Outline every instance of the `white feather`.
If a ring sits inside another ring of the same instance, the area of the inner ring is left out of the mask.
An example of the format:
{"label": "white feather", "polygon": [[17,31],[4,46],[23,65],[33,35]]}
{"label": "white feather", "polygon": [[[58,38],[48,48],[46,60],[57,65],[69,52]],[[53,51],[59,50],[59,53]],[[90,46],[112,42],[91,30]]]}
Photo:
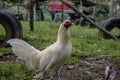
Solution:
{"label": "white feather", "polygon": [[20,59],[24,59],[26,63],[27,67],[29,67],[31,69],[35,68],[35,66],[34,62],[36,58],[35,59],[36,55],[37,55],[41,53],[39,50],[35,49],[35,48],[24,41],[19,39],[11,39],[7,41],[8,44],[9,42],[12,47],[13,53],[15,53]]}

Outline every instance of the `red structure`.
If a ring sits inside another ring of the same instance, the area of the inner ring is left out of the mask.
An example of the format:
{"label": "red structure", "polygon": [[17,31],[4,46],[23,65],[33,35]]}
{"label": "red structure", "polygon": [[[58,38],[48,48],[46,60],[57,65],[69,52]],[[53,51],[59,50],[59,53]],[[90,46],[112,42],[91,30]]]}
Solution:
{"label": "red structure", "polygon": [[[49,6],[48,10],[51,11],[62,11],[62,9],[66,12],[73,12],[70,8],[63,4],[58,0],[48,0],[48,6]],[[72,2],[72,0],[69,0],[67,1]]]}

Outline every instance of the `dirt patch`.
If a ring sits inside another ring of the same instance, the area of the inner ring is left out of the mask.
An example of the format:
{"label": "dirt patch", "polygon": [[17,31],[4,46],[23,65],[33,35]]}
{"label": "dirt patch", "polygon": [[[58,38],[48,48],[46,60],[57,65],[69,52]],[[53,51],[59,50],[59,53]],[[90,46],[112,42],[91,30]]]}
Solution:
{"label": "dirt patch", "polygon": [[[86,57],[82,58],[83,63],[85,63],[85,65],[83,66],[78,66],[74,65],[73,64],[74,68],[69,69],[69,66],[67,65],[63,67],[61,72],[62,80],[120,80],[120,68],[119,68],[115,65],[110,62],[107,58],[101,57],[95,57],[87,58],[89,57]],[[112,68],[110,69],[112,70],[108,69],[110,70],[108,71],[112,71],[107,73],[109,74],[110,72],[110,75],[106,76],[108,75],[105,75],[105,72],[108,67]],[[113,78],[115,79],[112,79]]]}
{"label": "dirt patch", "polygon": [[[88,74],[88,75],[92,77],[92,80],[113,80],[111,79],[109,78],[112,77],[112,78],[115,77],[115,79],[114,80],[119,80],[120,78],[120,71],[118,67],[110,62],[107,58],[101,57],[95,57],[93,58],[85,58],[84,60],[87,65],[84,67],[84,69]],[[106,75],[105,75],[105,71],[106,71],[109,66],[108,76]],[[107,78],[108,77],[108,79],[105,79],[105,77]]]}
{"label": "dirt patch", "polygon": [[[77,65],[79,64],[73,65],[64,65],[61,69],[60,75],[62,79],[63,80],[105,80],[105,75],[105,71],[107,66],[110,67],[112,67],[113,72],[115,72],[115,78],[114,80],[119,80],[120,78],[120,68],[119,68],[115,65],[110,62],[107,58],[103,57],[90,57],[92,58],[87,57],[83,57],[81,58],[83,63],[85,63],[85,65],[81,66]],[[0,62],[8,62],[8,61],[13,63],[16,62],[16,58],[17,58],[13,53],[12,55],[8,55],[0,57]],[[107,80],[111,80],[113,79],[106,79]]]}
{"label": "dirt patch", "polygon": [[8,55],[0,56],[0,62],[3,63],[8,62],[12,62],[12,63],[16,62],[17,56],[14,55],[16,54],[10,54],[12,55]]}

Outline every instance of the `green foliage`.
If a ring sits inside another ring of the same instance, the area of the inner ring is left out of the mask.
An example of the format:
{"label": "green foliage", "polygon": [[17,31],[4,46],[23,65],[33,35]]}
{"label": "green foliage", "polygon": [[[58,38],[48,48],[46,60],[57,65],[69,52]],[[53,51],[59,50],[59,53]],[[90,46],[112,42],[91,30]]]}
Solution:
{"label": "green foliage", "polygon": [[[110,58],[110,60],[116,63],[118,64],[116,65],[120,65],[120,42],[118,41],[104,39],[99,33],[99,30],[95,29],[97,28],[91,29],[88,27],[74,26],[70,28],[71,34],[71,38],[73,47],[72,51],[72,55],[68,61],[64,64],[75,65],[73,64],[78,64],[81,66],[83,66],[85,64],[81,62],[80,57],[86,55],[91,55],[88,57],[95,56],[106,56]],[[29,28],[29,23],[26,21],[22,21],[23,29],[23,40],[27,41],[27,42],[35,47],[40,50],[42,50],[46,48],[48,46],[55,42],[57,38],[57,33],[60,23],[46,22],[39,22],[35,21],[34,26],[35,29],[32,33]],[[37,72],[35,71],[29,71],[23,63],[19,62],[17,63],[0,63],[0,79],[3,80],[11,80],[20,79],[31,80],[28,78],[30,78]],[[3,48],[1,49],[0,50],[0,55],[7,54],[11,54],[12,52],[10,48]]]}
{"label": "green foliage", "polygon": [[18,3],[19,1],[22,2],[25,0],[2,0],[5,1],[9,2]]}
{"label": "green foliage", "polygon": [[20,79],[24,80],[22,79],[28,80],[33,77],[33,75],[31,75],[35,73],[34,69],[33,71],[28,70],[24,64],[20,62],[18,63],[10,63],[6,62],[8,63],[0,63],[0,80],[16,80]]}
{"label": "green foliage", "polygon": [[12,54],[12,50],[8,48],[0,48],[0,56],[11,54]]}

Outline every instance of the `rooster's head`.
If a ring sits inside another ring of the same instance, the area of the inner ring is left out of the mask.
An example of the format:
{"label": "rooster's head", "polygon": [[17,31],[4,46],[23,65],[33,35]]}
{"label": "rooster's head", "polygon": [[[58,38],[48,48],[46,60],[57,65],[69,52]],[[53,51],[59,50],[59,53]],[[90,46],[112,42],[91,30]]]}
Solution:
{"label": "rooster's head", "polygon": [[70,21],[68,20],[66,20],[62,23],[67,30],[73,23]]}

